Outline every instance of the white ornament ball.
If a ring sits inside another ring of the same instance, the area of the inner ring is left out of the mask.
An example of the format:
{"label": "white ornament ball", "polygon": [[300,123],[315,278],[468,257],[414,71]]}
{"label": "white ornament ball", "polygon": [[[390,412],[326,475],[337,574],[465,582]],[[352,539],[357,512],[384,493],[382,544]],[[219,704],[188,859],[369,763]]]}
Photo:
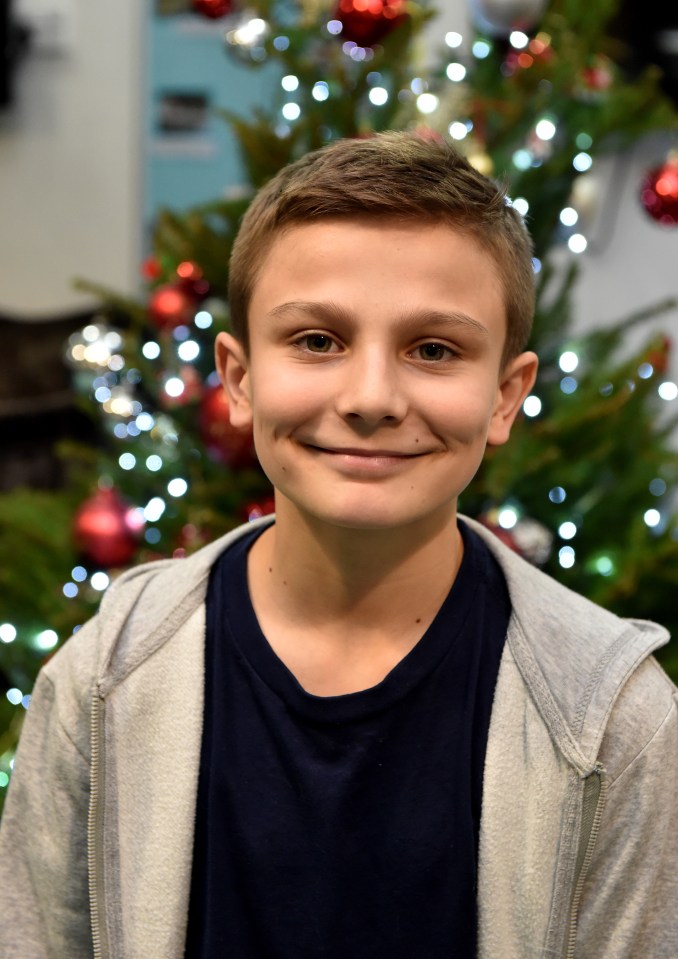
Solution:
{"label": "white ornament ball", "polygon": [[515,30],[521,30],[527,33],[539,22],[547,6],[548,0],[468,0],[471,17],[477,28],[493,36],[505,37]]}

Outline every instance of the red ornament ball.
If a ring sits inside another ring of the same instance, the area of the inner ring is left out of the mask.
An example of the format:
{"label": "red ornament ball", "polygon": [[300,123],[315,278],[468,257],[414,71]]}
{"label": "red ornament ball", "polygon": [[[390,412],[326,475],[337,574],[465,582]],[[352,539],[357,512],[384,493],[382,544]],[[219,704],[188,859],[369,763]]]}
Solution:
{"label": "red ornament ball", "polygon": [[234,468],[241,468],[254,465],[256,458],[251,430],[236,429],[230,422],[228,398],[220,384],[207,389],[204,393],[199,405],[198,414],[198,427],[201,438],[210,456],[215,460]]}
{"label": "red ornament ball", "polygon": [[371,47],[383,39],[398,25],[405,19],[405,0],[340,0],[332,17],[342,23],[342,29],[339,38],[343,41],[351,41],[362,47]]}
{"label": "red ornament ball", "polygon": [[162,266],[156,257],[151,255],[143,261],[140,268],[142,277],[146,280],[153,281],[159,279],[162,274]]}
{"label": "red ornament ball", "polygon": [[177,267],[176,272],[181,288],[198,299],[206,297],[210,290],[209,284],[204,278],[201,268],[195,263],[191,261],[182,261]]}
{"label": "red ornament ball", "polygon": [[98,566],[105,568],[125,566],[134,556],[143,524],[135,510],[123,500],[119,493],[113,489],[99,489],[94,495],[81,504],[74,517],[73,526],[73,537],[76,546],[86,559]]}
{"label": "red ornament ball", "polygon": [[664,164],[649,171],[642,183],[640,193],[641,203],[648,214],[654,219],[663,225],[674,226],[678,224],[678,157],[670,157]]}
{"label": "red ornament ball", "polygon": [[219,19],[231,13],[233,9],[233,4],[232,0],[193,0],[192,6],[194,11],[210,19]]}
{"label": "red ornament ball", "polygon": [[151,293],[148,304],[148,313],[151,320],[159,329],[170,330],[179,326],[191,324],[197,308],[197,302],[193,293],[180,284],[166,284],[158,287]]}

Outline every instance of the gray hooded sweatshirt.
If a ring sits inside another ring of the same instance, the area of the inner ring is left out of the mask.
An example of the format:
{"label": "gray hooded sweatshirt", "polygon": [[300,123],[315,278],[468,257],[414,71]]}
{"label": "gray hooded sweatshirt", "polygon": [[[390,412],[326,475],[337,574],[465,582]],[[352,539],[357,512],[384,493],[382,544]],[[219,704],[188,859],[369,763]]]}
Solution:
{"label": "gray hooded sweatshirt", "polygon": [[[650,654],[669,639],[663,629],[651,623],[619,619],[563,587],[518,557],[479,525],[467,520],[492,549],[505,572],[513,608],[495,692],[485,765],[479,863],[479,959],[676,959],[678,955],[678,719],[675,688]],[[245,530],[240,528],[185,560],[158,561],[132,570],[118,578],[105,594],[99,612],[41,670],[27,714],[0,831],[0,956],[4,959],[183,959],[202,728],[205,596],[209,571],[218,554]]]}

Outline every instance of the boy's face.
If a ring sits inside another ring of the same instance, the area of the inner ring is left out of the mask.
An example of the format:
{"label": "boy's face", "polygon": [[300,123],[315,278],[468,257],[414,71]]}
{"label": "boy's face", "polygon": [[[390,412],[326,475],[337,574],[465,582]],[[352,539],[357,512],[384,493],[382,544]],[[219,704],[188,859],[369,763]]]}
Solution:
{"label": "boy's face", "polygon": [[502,289],[492,259],[472,238],[446,225],[365,220],[325,220],[292,228],[277,237],[260,271],[249,311],[250,357],[232,337],[221,333],[217,346],[217,365],[230,397],[231,418],[235,425],[253,425],[256,449],[264,471],[289,506],[318,521],[349,528],[393,528],[436,518],[445,523],[455,519],[457,497],[476,473],[487,443],[503,444],[536,372],[536,358],[527,352],[500,369],[506,329]]}

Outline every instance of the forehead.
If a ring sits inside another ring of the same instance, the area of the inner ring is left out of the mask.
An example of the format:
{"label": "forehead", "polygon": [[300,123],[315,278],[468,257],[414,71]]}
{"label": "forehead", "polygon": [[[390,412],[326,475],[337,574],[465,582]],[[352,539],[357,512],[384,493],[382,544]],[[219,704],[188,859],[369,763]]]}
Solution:
{"label": "forehead", "polygon": [[505,310],[503,287],[495,258],[468,230],[443,221],[417,221],[392,218],[340,218],[288,226],[273,239],[258,270],[250,305],[250,321],[256,323],[265,315],[285,302],[314,300],[335,302],[359,314],[409,309],[456,309],[504,318]]}

